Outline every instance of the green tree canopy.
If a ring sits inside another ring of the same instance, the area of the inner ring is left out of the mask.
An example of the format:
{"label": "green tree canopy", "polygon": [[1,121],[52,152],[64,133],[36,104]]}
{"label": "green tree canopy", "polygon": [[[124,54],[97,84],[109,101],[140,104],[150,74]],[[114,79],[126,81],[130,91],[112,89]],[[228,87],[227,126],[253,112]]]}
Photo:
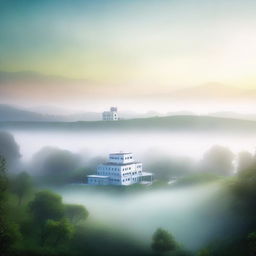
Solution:
{"label": "green tree canopy", "polygon": [[252,255],[256,255],[256,232],[253,232],[249,234],[248,237],[249,250],[251,254]]}
{"label": "green tree canopy", "polygon": [[9,216],[8,203],[6,195],[8,188],[8,180],[6,174],[6,163],[5,158],[0,155],[0,237],[1,255],[4,255],[17,240],[21,239],[21,235],[19,230],[19,226],[15,223],[9,219]]}
{"label": "green tree canopy", "polygon": [[9,132],[0,131],[0,155],[5,158],[7,169],[8,167],[8,171],[12,171],[16,168],[21,156],[20,153],[19,147],[14,138],[12,134],[8,133]]}
{"label": "green tree canopy", "polygon": [[170,251],[175,251],[178,247],[177,243],[174,238],[170,233],[165,230],[161,228],[158,228],[153,235],[152,240],[151,248],[156,252],[162,253]]}
{"label": "green tree canopy", "polygon": [[58,221],[50,220],[49,219],[46,223],[45,232],[47,235],[47,239],[50,244],[54,246],[56,246],[60,243],[66,241],[68,241],[72,236],[74,232],[73,226],[66,220],[68,219],[62,219]]}
{"label": "green tree canopy", "polygon": [[200,168],[204,171],[214,173],[219,175],[226,176],[231,175],[233,171],[233,165],[232,161],[234,160],[234,155],[228,148],[216,145],[215,145],[207,151],[204,155]]}
{"label": "green tree canopy", "polygon": [[61,196],[58,195],[48,191],[42,191],[37,193],[36,194],[34,200],[30,203],[29,207],[32,214],[34,218],[34,220],[40,224],[43,224],[46,220],[50,219],[55,220],[60,220],[64,215],[64,205],[62,204],[62,200]]}
{"label": "green tree canopy", "polygon": [[31,177],[25,172],[23,172],[19,174],[12,180],[11,185],[11,189],[13,193],[17,195],[18,199],[18,204],[20,205],[24,197],[32,191],[32,182]]}
{"label": "green tree canopy", "polygon": [[252,242],[255,238],[255,254],[256,252],[256,233],[254,232],[256,229],[256,205],[255,201],[256,195],[256,166],[255,162],[247,168],[239,171],[238,175],[234,181],[230,183],[229,187],[233,197],[232,206],[237,215],[243,220],[244,224],[248,226],[247,233],[252,232],[248,238],[250,242],[250,247],[252,247]]}
{"label": "green tree canopy", "polygon": [[8,182],[6,174],[6,161],[4,157],[0,155],[0,201],[3,200],[5,193],[8,187]]}
{"label": "green tree canopy", "polygon": [[237,169],[239,172],[244,170],[248,168],[252,165],[255,160],[253,157],[253,155],[246,151],[243,151],[238,154],[238,167]]}
{"label": "green tree canopy", "polygon": [[66,205],[65,206],[65,214],[68,219],[74,224],[78,224],[79,222],[83,221],[88,217],[89,213],[87,209],[84,206],[80,205],[68,204]]}
{"label": "green tree canopy", "polygon": [[209,250],[210,249],[205,248],[203,249],[202,249],[198,252],[197,256],[210,256],[211,254]]}
{"label": "green tree canopy", "polygon": [[72,171],[77,170],[80,166],[80,160],[79,155],[74,154],[67,150],[62,150],[57,148],[49,147],[43,147],[34,157],[32,163],[32,169],[36,171],[36,174],[40,177],[40,181],[48,184],[52,184],[59,185],[64,184],[70,181]]}
{"label": "green tree canopy", "polygon": [[[248,168],[240,171],[236,180],[234,184],[231,185],[231,187],[232,191],[235,196],[236,200],[235,202],[237,205],[239,212],[243,211],[248,216],[254,217],[256,213],[256,207],[255,203],[256,193],[256,188],[255,184],[256,180],[256,164],[253,164]],[[254,221],[255,223],[255,228],[256,226],[256,221]]]}

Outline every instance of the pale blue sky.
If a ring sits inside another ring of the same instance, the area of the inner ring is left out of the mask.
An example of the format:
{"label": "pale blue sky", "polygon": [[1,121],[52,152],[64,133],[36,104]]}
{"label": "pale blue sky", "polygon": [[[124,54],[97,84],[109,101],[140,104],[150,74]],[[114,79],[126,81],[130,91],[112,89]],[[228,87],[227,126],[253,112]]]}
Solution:
{"label": "pale blue sky", "polygon": [[140,85],[141,90],[147,88],[160,90],[164,91],[173,88],[191,86],[214,81],[222,82],[229,85],[240,86],[255,88],[256,44],[255,28],[256,24],[256,1],[248,0],[180,0],[159,1],[145,0],[100,1],[64,0],[18,0],[14,1],[0,0],[0,70],[11,71],[18,71],[27,70],[40,72],[44,74],[51,74],[77,78],[83,78],[108,84]]}

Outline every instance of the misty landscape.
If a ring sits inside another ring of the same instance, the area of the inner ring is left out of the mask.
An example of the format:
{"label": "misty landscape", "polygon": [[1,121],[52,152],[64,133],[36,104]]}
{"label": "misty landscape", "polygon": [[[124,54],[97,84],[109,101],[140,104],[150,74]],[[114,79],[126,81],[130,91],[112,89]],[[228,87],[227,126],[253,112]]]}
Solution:
{"label": "misty landscape", "polygon": [[10,1],[0,0],[0,255],[8,256],[256,256],[256,250],[256,55],[255,14],[256,2],[249,0],[185,0],[181,1],[149,0],[94,0],[44,0]]}
{"label": "misty landscape", "polygon": [[[72,129],[56,126],[54,122],[46,128],[43,123],[35,125],[31,122],[21,123],[1,123],[0,142],[0,153],[7,160],[6,166],[10,171],[11,186],[14,186],[12,200],[15,208],[15,195],[23,191],[22,187],[17,187],[16,180],[25,175],[24,170],[33,184],[33,189],[24,194],[21,204],[25,204],[33,198],[32,194],[35,189],[50,190],[62,196],[63,203],[83,206],[89,211],[89,215],[84,224],[80,222],[79,233],[83,225],[85,236],[85,241],[91,241],[95,235],[99,243],[104,242],[107,235],[109,246],[103,250],[110,255],[119,255],[123,242],[127,248],[126,255],[150,255],[150,246],[153,233],[160,227],[170,231],[179,245],[176,250],[175,255],[194,255],[205,251],[213,255],[235,255],[238,240],[242,252],[247,251],[247,245],[240,239],[250,231],[252,226],[248,226],[251,220],[242,212],[235,210],[239,203],[241,194],[236,195],[235,189],[239,190],[240,182],[247,168],[255,166],[255,145],[256,133],[251,129],[255,123],[243,128],[243,120],[235,120],[241,127],[237,129],[228,128],[227,124],[218,126],[211,130],[208,126],[203,127],[197,119],[197,124],[183,130],[176,127],[173,131],[161,126],[161,117],[149,121],[153,124],[150,130],[146,128],[148,119],[141,119],[145,124],[146,132],[142,132],[143,124],[134,123],[132,130],[123,129],[121,123],[118,127],[102,121],[94,122],[87,128],[87,122],[72,123]],[[95,187],[86,185],[87,181],[86,176],[94,173],[98,164],[106,161],[108,152],[117,152],[121,150],[133,152],[138,160],[143,162],[144,169],[154,174],[154,181],[151,186],[139,185],[124,188],[112,187]],[[92,242],[88,242],[83,249],[94,255],[103,254],[100,248]],[[22,226],[27,225],[25,220],[20,219]],[[230,250],[226,254],[226,246],[233,246]],[[227,119],[231,124],[235,121]],[[61,245],[58,249],[63,253]],[[70,243],[76,242],[71,238]],[[47,248],[51,245],[49,240]]]}

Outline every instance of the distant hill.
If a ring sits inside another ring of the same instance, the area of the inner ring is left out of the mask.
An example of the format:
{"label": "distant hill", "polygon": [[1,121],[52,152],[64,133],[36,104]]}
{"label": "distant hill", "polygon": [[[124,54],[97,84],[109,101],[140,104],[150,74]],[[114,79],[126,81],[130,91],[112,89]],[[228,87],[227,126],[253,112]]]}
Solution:
{"label": "distant hill", "polygon": [[28,122],[32,121],[33,122],[72,122],[84,120],[88,120],[93,121],[102,119],[101,118],[101,113],[91,112],[87,112],[74,114],[66,115],[52,115],[35,112],[29,110],[16,107],[10,105],[0,104],[0,122],[12,121],[17,122],[23,121]]}
{"label": "distant hill", "polygon": [[111,131],[127,131],[131,132],[136,131],[141,131],[145,132],[150,131],[185,131],[200,132],[204,131],[209,132],[213,131],[218,133],[218,131],[231,133],[234,132],[251,132],[256,133],[256,121],[243,120],[224,118],[205,116],[170,116],[166,117],[159,117],[112,121],[97,121],[63,122],[0,122],[0,129],[15,129],[38,130],[52,130],[83,131],[87,130],[108,132]]}
{"label": "distant hill", "polygon": [[[171,126],[174,128],[174,124],[179,122],[181,127],[183,121],[185,126],[186,125],[192,126],[192,123],[195,122],[201,125],[205,125],[212,122],[213,119],[219,124],[237,123],[240,124],[252,121],[256,121],[256,115],[250,114],[252,115],[239,114],[231,112],[220,112],[212,113],[207,116],[197,116],[190,112],[170,112],[165,116],[161,116],[161,114],[157,112],[138,113],[130,111],[124,111],[119,113],[122,120],[116,123],[106,123],[105,125],[115,128],[117,126],[124,124],[131,128],[135,123],[137,127],[147,123],[153,127],[160,126],[163,128]],[[92,122],[101,120],[101,113],[97,112],[87,112],[75,113],[64,115],[50,115],[42,112],[40,113],[14,106],[2,104],[0,104],[0,122],[9,122],[16,123],[14,126],[19,126],[17,123],[22,122],[21,126],[30,123],[36,126],[35,122],[46,123],[45,126],[58,125],[65,126],[65,122],[71,122],[73,126],[84,126],[85,128],[93,124],[97,127],[102,125],[102,122]]]}
{"label": "distant hill", "polygon": [[56,121],[55,117],[32,112],[33,111],[29,111],[13,107],[8,105],[0,104],[0,121],[35,121],[39,122],[44,121]]}
{"label": "distant hill", "polygon": [[[0,122],[11,121],[46,122],[65,122],[88,121],[97,121],[101,120],[101,113],[97,112],[83,112],[67,114],[66,115],[62,114],[47,114],[47,112],[54,113],[55,109],[46,108],[42,107],[37,109],[36,107],[34,111],[10,105],[0,104]],[[130,111],[119,112],[120,117],[123,119],[142,118],[155,116],[159,116],[160,114],[156,112],[150,112],[142,114]],[[61,112],[57,109],[56,113]]]}
{"label": "distant hill", "polygon": [[256,121],[256,114],[245,114],[230,112],[216,112],[214,113],[210,113],[209,116],[218,117],[229,118],[233,119],[250,120]]}

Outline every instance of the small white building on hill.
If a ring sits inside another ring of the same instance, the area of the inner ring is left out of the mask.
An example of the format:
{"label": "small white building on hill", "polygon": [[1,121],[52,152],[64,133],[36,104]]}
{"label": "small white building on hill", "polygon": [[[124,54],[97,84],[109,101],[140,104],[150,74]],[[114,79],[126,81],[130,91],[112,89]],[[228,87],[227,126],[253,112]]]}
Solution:
{"label": "small white building on hill", "polygon": [[112,107],[111,106],[110,111],[104,111],[102,114],[102,119],[105,121],[114,121],[118,120],[118,116],[117,109],[116,107]]}
{"label": "small white building on hill", "polygon": [[142,163],[134,161],[132,153],[124,153],[113,153],[109,155],[109,159],[107,163],[98,165],[97,170],[97,175],[88,175],[87,178],[88,184],[93,185],[131,185],[136,183],[151,184],[152,182],[152,173],[143,172]]}

